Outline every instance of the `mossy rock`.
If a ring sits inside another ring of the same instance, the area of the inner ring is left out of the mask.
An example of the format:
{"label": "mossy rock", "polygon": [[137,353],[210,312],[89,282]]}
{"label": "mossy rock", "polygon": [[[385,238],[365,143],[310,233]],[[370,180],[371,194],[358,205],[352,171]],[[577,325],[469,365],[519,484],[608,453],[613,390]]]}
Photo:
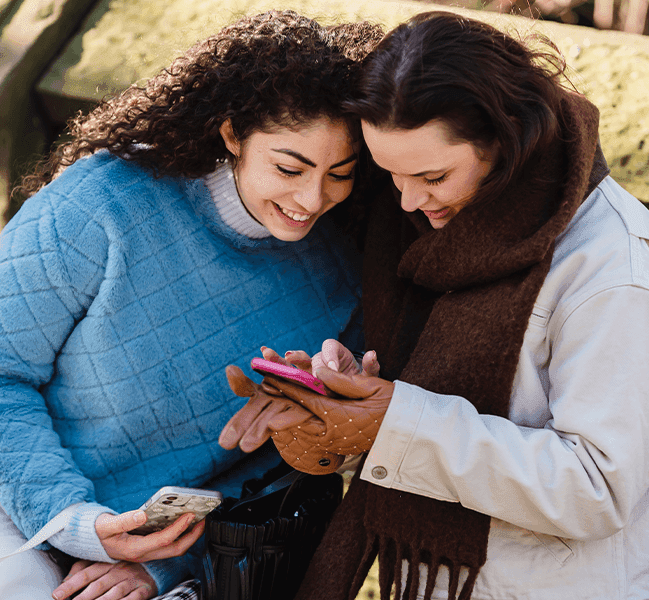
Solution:
{"label": "mossy rock", "polygon": [[[382,24],[387,30],[420,11],[436,9],[452,10],[487,21],[500,28],[523,35],[532,32],[544,33],[554,41],[567,58],[575,85],[597,105],[601,112],[601,142],[615,178],[633,194],[645,202],[649,202],[649,118],[647,95],[649,72],[649,41],[647,37],[550,22],[534,21],[521,17],[449,7],[410,0],[329,0],[326,5],[315,0],[283,0],[282,8],[293,9],[326,24],[363,19]],[[60,104],[67,116],[73,108],[84,107],[108,94],[117,93],[134,82],[142,82],[170,64],[172,60],[198,40],[207,37],[242,15],[263,12],[278,6],[276,0],[101,0],[82,28],[40,81],[38,89],[50,105]]]}

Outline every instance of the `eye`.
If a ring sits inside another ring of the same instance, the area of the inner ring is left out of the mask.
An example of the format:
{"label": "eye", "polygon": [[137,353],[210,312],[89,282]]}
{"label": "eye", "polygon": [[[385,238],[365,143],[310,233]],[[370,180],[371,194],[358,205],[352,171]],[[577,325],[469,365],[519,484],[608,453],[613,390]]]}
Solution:
{"label": "eye", "polygon": [[446,173],[441,176],[437,178],[433,179],[431,179],[425,178],[424,180],[427,186],[428,185],[437,185],[441,183],[446,180],[448,174]]}
{"label": "eye", "polygon": [[355,173],[353,169],[349,174],[344,174],[346,175],[332,173],[330,174],[331,178],[335,180],[336,181],[349,181],[354,179],[355,177]]}
{"label": "eye", "polygon": [[298,170],[294,170],[288,169],[279,165],[276,165],[276,167],[281,174],[285,176],[292,177],[298,176],[302,174],[302,171]]}

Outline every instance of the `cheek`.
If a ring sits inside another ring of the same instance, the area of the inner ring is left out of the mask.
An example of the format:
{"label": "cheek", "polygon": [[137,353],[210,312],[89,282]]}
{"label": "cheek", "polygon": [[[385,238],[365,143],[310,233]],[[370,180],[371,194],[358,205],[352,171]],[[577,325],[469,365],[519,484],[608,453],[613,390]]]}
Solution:
{"label": "cheek", "polygon": [[331,183],[327,195],[327,197],[331,204],[326,210],[348,198],[352,191],[354,182],[352,181],[341,183]]}

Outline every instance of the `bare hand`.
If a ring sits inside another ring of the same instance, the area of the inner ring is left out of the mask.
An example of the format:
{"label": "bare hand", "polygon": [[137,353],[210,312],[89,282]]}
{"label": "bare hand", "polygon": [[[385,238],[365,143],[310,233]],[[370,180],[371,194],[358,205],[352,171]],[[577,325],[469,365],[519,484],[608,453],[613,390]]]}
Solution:
{"label": "bare hand", "polygon": [[100,598],[107,600],[147,600],[157,595],[157,588],[155,583],[144,567],[136,563],[128,562],[121,562],[114,564],[82,560],[74,563],[69,574],[60,586],[55,589],[52,595],[56,600],[63,600],[80,591],[75,600],[91,600]]}
{"label": "bare hand", "polygon": [[262,345],[261,350],[263,358],[267,360],[288,366],[293,366],[309,373],[312,373],[311,358],[306,352],[300,350],[296,351],[287,351],[282,358],[277,352],[270,348],[263,346]]}
{"label": "bare hand", "polygon": [[361,366],[359,365],[351,351],[335,339],[328,339],[323,342],[321,351],[314,355],[311,361],[311,365],[313,372],[322,367],[326,367],[337,372],[349,375],[360,374],[366,376],[379,376],[380,366],[377,359],[376,352],[372,351],[366,352],[363,357]]}
{"label": "bare hand", "polygon": [[98,536],[105,550],[110,557],[116,560],[125,560],[131,562],[142,562],[184,555],[203,533],[205,525],[204,520],[195,525],[192,529],[185,533],[194,517],[190,512],[180,517],[173,523],[161,531],[145,535],[131,535],[127,533],[146,522],[146,515],[141,509],[116,515],[103,513],[98,516],[95,522],[95,528]]}

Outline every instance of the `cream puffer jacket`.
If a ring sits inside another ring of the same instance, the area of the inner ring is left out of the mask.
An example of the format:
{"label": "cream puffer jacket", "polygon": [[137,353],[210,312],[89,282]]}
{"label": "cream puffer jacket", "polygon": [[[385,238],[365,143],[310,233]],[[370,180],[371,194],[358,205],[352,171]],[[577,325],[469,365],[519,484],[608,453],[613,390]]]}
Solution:
{"label": "cream puffer jacket", "polygon": [[[371,483],[457,503],[492,517],[487,561],[480,573],[471,600],[648,600],[649,588],[649,211],[608,176],[586,200],[557,242],[552,267],[541,290],[528,326],[514,383],[509,419],[478,414],[465,398],[432,393],[398,381],[393,398],[361,476]],[[447,598],[447,574],[442,567],[433,598]]]}

